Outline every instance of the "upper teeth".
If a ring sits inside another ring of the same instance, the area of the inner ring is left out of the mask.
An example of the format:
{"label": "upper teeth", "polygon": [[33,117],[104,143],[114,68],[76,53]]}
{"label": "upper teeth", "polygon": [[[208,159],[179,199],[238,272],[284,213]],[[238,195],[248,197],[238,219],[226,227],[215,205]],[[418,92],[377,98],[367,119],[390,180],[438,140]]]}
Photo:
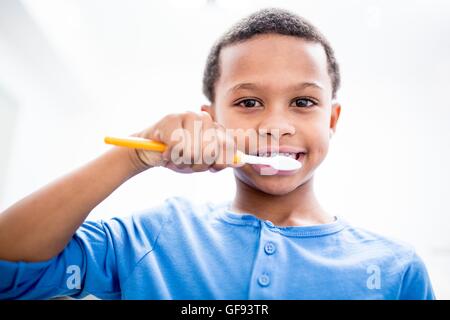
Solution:
{"label": "upper teeth", "polygon": [[293,153],[283,152],[275,153],[275,152],[273,153],[260,153],[259,156],[262,157],[273,157],[279,155],[288,157],[295,158],[297,157],[297,153]]}

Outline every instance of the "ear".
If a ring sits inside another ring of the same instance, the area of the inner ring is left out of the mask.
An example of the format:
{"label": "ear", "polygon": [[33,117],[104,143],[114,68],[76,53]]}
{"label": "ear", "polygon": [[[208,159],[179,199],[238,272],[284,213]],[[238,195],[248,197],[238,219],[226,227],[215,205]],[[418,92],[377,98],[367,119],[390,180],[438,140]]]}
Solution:
{"label": "ear", "polygon": [[201,107],[201,111],[208,112],[206,113],[210,114],[211,117],[214,121],[215,119],[215,111],[214,113],[215,108],[211,105],[202,105]]}
{"label": "ear", "polygon": [[330,139],[335,132],[336,132],[336,128],[337,124],[340,114],[341,110],[341,106],[340,103],[333,99],[331,108],[330,127]]}

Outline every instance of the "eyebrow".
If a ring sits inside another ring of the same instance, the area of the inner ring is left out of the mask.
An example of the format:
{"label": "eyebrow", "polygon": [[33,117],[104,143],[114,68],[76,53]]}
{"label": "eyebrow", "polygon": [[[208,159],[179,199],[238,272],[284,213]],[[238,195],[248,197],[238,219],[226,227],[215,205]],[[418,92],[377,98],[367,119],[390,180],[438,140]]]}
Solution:
{"label": "eyebrow", "polygon": [[[318,89],[323,90],[323,86],[316,82],[302,82],[291,86],[289,86],[289,89],[298,90],[304,89],[308,87],[312,87]],[[258,83],[239,83],[239,84],[232,86],[228,91],[228,93],[239,90],[252,89],[257,89],[263,86],[256,84]]]}

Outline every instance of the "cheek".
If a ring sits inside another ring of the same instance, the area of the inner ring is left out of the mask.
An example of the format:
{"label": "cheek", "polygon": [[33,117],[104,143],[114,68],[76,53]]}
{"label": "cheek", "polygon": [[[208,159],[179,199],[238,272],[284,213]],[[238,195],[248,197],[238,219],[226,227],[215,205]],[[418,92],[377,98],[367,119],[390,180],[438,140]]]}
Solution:
{"label": "cheek", "polygon": [[216,107],[215,116],[215,121],[220,124],[226,128],[235,128],[239,127],[239,120],[231,109],[230,107],[224,106],[218,106]]}
{"label": "cheek", "polygon": [[329,146],[329,128],[322,125],[318,125],[311,128],[306,135],[307,147],[309,149],[310,155],[314,157],[314,159],[320,163],[325,157],[328,152]]}
{"label": "cheek", "polygon": [[220,106],[215,113],[215,118],[214,120],[225,128],[230,130],[230,132],[233,136],[238,144],[238,149],[243,150],[247,150],[251,144],[252,145],[257,146],[257,132],[255,129],[254,119],[249,119],[241,114],[232,109],[232,107],[224,107]]}
{"label": "cheek", "polygon": [[222,95],[216,95],[216,101],[214,105],[215,118],[216,122],[217,122],[225,126],[225,125],[229,125],[233,120],[233,111],[229,101],[221,96]]}

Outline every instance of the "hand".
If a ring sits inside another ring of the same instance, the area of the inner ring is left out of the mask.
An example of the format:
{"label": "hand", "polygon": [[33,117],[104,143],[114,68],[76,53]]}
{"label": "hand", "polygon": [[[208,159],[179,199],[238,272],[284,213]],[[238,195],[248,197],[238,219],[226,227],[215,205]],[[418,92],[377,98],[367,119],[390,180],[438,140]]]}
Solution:
{"label": "hand", "polygon": [[166,116],[149,128],[140,133],[133,135],[140,137],[155,140],[166,144],[167,149],[162,153],[140,149],[133,150],[138,160],[133,162],[142,164],[142,170],[152,167],[159,166],[163,166],[168,168],[177,172],[186,173],[199,172],[208,170],[214,172],[220,171],[229,166],[234,167],[239,165],[233,163],[233,157],[236,151],[236,147],[234,139],[231,135],[226,132],[225,128],[213,120],[208,112],[203,111],[200,113],[188,112],[177,114],[171,114]]}

